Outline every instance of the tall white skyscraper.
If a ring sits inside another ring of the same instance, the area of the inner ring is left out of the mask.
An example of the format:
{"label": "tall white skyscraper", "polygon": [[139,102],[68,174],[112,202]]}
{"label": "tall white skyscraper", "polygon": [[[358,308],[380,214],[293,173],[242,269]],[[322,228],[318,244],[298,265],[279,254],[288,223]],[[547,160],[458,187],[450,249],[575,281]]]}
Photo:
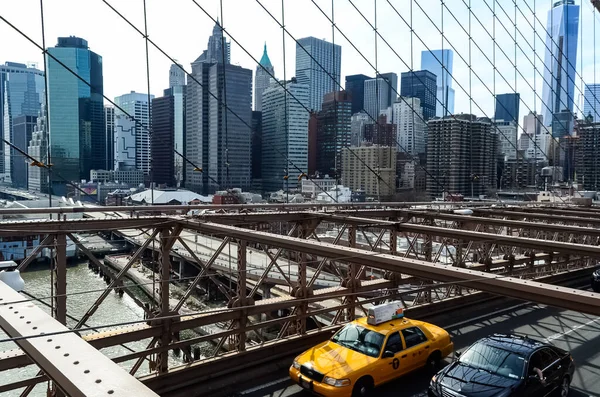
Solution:
{"label": "tall white skyscraper", "polygon": [[260,65],[257,66],[255,74],[254,90],[254,111],[262,111],[262,95],[265,90],[269,87],[272,76],[274,76],[274,68],[272,65],[267,53],[267,47],[265,43],[262,57],[260,61]]}
{"label": "tall white skyscraper", "polygon": [[[291,189],[296,189],[298,182],[297,176],[300,172],[308,169],[308,128],[309,114],[304,108],[309,100],[309,85],[299,83],[295,78],[285,83],[288,93],[278,84],[274,82],[263,92],[262,161],[262,168],[263,190],[271,192],[286,188],[284,176],[289,175],[287,186]],[[292,95],[300,101],[293,99]]]}
{"label": "tall white skyscraper", "polygon": [[435,74],[437,78],[436,113],[436,117],[444,117],[454,113],[454,100],[455,92],[452,87],[453,51],[448,49],[440,50],[422,51],[421,58],[421,69],[430,71]]}
{"label": "tall white skyscraper", "polygon": [[[115,103],[135,119],[134,123],[135,137],[135,168],[141,170],[146,174],[150,173],[151,152],[150,151],[150,134],[149,130],[150,122],[150,106],[148,99],[152,100],[155,96],[142,93],[137,93],[132,90],[129,94],[125,94],[115,98]],[[115,117],[125,115],[119,108],[115,108]],[[115,163],[118,162],[116,158],[117,154],[115,152]]]}
{"label": "tall white skyscraper", "polygon": [[[577,58],[578,35],[580,7],[576,5],[574,0],[556,0],[548,12],[545,56],[544,79],[542,95],[543,102],[542,111],[546,125],[552,125],[555,120],[553,116],[558,113],[566,110],[572,113],[574,109],[574,99],[575,77]],[[553,126],[553,135],[557,132]]]}
{"label": "tall white skyscraper", "polygon": [[181,65],[177,64],[171,64],[169,71],[169,88],[173,88],[175,86],[184,86],[186,83],[186,75]]}
{"label": "tall white skyscraper", "polygon": [[340,90],[341,56],[341,46],[313,37],[298,39],[296,46],[296,78],[298,83],[303,84],[307,84],[309,88],[309,99],[307,107],[313,111],[317,111],[321,110],[323,98],[326,93]]}
{"label": "tall white skyscraper", "polygon": [[600,122],[600,84],[591,84],[585,86],[584,96],[583,113],[584,118],[591,114],[594,122]]}
{"label": "tall white skyscraper", "polygon": [[401,153],[407,153],[414,156],[421,153],[425,153],[426,141],[426,125],[423,118],[421,103],[419,98],[406,98],[402,97],[399,101],[395,102],[392,106],[392,123],[396,125],[397,137],[397,151]]}

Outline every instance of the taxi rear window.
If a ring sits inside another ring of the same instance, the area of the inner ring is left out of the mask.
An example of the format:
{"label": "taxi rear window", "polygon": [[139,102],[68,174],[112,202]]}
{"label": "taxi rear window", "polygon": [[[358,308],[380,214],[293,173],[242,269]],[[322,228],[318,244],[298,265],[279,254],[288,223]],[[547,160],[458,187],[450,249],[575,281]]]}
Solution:
{"label": "taxi rear window", "polygon": [[348,324],[334,335],[331,340],[339,345],[372,357],[378,357],[382,347],[384,339],[384,335],[368,329],[356,324]]}

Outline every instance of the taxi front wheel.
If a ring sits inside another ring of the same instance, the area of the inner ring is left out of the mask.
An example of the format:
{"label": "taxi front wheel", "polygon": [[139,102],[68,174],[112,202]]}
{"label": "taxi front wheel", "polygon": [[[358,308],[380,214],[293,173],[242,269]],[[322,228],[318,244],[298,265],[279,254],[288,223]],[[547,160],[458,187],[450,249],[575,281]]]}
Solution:
{"label": "taxi front wheel", "polygon": [[353,388],[352,397],[363,397],[370,396],[373,389],[373,380],[367,377],[365,377],[358,380]]}
{"label": "taxi front wheel", "polygon": [[435,374],[440,370],[441,364],[441,354],[437,351],[430,355],[427,361],[427,367],[429,371],[431,374]]}

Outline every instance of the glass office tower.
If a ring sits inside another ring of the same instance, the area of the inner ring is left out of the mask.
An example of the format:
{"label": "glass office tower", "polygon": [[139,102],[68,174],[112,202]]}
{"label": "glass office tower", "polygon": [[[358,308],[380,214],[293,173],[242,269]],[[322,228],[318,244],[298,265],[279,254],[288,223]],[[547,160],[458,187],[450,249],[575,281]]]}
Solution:
{"label": "glass office tower", "polygon": [[[106,165],[106,145],[103,97],[102,57],[89,49],[87,41],[79,37],[58,37],[58,45],[48,49],[47,64],[49,129],[51,160],[54,165],[52,175],[54,194],[65,194],[65,181],[77,181],[90,178],[90,169],[103,169]],[[55,58],[91,85],[87,85],[62,65],[53,59]]]}
{"label": "glass office tower", "polygon": [[454,100],[455,92],[452,87],[453,51],[448,49],[440,50],[422,51],[421,58],[421,70],[426,70],[436,75],[437,79],[436,83],[437,87],[436,96],[436,117],[444,117],[454,113]]}
{"label": "glass office tower", "polygon": [[579,5],[575,5],[574,0],[560,0],[554,2],[552,9],[548,12],[546,42],[544,77],[542,97],[542,113],[547,126],[560,121],[554,119],[554,115],[564,111],[573,112],[574,104],[574,89],[577,54],[579,18]]}

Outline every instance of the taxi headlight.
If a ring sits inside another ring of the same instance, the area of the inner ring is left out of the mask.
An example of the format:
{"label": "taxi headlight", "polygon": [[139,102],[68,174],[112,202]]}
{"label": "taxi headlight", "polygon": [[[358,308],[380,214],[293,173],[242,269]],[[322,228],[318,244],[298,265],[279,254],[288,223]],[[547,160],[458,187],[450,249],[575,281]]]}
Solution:
{"label": "taxi headlight", "polygon": [[292,365],[295,369],[300,370],[301,366],[298,361],[294,360]]}
{"label": "taxi headlight", "polygon": [[336,387],[342,387],[349,386],[351,382],[350,381],[349,379],[337,379],[329,377],[326,376],[323,381],[326,384]]}

